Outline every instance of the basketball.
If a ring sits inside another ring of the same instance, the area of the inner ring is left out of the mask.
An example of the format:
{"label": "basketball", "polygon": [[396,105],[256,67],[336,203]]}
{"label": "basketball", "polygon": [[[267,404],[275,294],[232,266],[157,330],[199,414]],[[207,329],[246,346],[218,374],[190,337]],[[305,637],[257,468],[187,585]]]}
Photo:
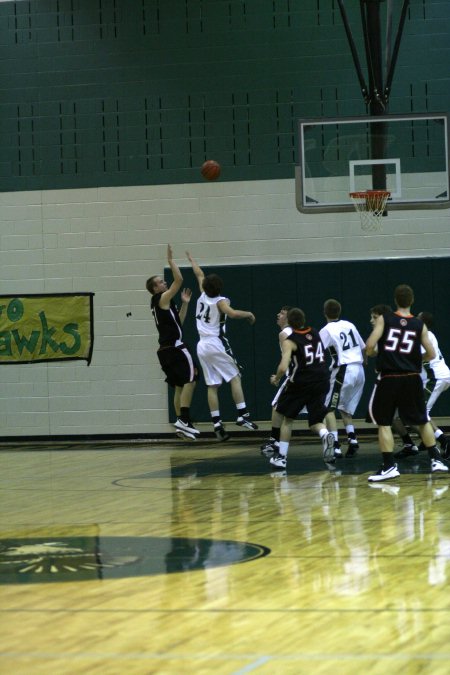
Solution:
{"label": "basketball", "polygon": [[221,170],[221,166],[217,161],[213,160],[208,160],[203,163],[201,169],[201,173],[204,178],[209,181],[216,180],[220,176]]}

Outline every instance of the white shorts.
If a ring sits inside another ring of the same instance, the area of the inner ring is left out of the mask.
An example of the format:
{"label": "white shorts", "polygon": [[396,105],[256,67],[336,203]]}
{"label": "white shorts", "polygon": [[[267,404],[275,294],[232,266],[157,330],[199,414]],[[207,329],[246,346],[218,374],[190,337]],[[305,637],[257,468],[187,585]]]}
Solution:
{"label": "white shorts", "polygon": [[426,406],[428,414],[430,414],[431,410],[439,396],[450,387],[450,379],[444,378],[446,379],[439,379],[435,381],[428,382],[425,386],[425,392]]}
{"label": "white shorts", "polygon": [[[330,409],[339,410],[350,415],[353,415],[360,400],[362,395],[365,381],[365,375],[363,365],[358,363],[347,364],[344,369],[342,366],[331,371],[330,384],[330,389],[326,400],[326,404]],[[340,380],[342,371],[344,380]]]}
{"label": "white shorts", "polygon": [[234,358],[226,352],[223,344],[219,337],[208,337],[201,339],[197,345],[197,353],[202,369],[206,385],[209,386],[219,386],[224,382],[230,382],[236,375],[240,375],[240,371]]}

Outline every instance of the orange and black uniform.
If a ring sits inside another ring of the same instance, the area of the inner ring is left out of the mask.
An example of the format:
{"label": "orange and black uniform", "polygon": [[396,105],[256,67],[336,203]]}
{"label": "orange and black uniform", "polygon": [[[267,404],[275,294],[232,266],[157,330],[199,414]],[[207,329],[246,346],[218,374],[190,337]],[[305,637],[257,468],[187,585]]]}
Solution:
{"label": "orange and black uniform", "polygon": [[384,328],[383,333],[378,342],[377,367],[378,377],[369,405],[369,414],[372,421],[381,426],[390,426],[398,409],[398,414],[405,424],[416,425],[424,425],[428,420],[424,396],[423,384],[420,375],[422,367],[421,342],[423,323],[420,319],[411,315],[405,317],[393,312],[383,314],[384,322]]}
{"label": "orange and black uniform", "polygon": [[324,349],[318,331],[313,328],[309,327],[293,331],[287,339],[292,341],[297,345],[297,350],[292,352],[291,362],[288,371],[289,375],[287,385],[279,397],[276,409],[283,416],[294,419],[305,405],[308,412],[308,422],[310,426],[322,422],[327,412],[325,401],[329,389],[330,377],[329,370],[325,362]]}

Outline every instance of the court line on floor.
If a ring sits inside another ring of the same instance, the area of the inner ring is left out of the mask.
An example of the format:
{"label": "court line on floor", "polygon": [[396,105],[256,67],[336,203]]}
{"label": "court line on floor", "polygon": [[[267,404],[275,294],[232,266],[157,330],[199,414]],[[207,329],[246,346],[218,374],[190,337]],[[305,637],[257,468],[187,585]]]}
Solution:
{"label": "court line on floor", "polygon": [[263,656],[243,668],[230,674],[231,675],[243,675],[252,671],[260,667],[258,666],[264,665],[272,659],[268,656]]}
{"label": "court line on floor", "polygon": [[[278,613],[289,614],[305,614],[309,613],[318,614],[348,614],[352,613],[357,614],[371,613],[375,614],[410,613],[416,614],[425,613],[450,613],[450,607],[439,608],[431,607],[414,608],[394,607],[372,608],[330,608],[326,607],[322,609],[314,608],[241,608],[237,609],[217,608],[178,608],[174,609],[160,608],[131,609],[123,608],[100,609],[96,608],[41,608],[37,607],[29,608],[18,607],[0,608],[0,614],[25,614],[44,613],[53,614],[57,613],[68,614],[84,613],[89,614],[109,614],[113,613],[128,614],[203,614],[240,614],[244,613],[261,614],[274,614]],[[11,586],[13,584],[2,584],[0,588],[7,585]]]}
{"label": "court line on floor", "polygon": [[163,660],[169,660],[234,661],[248,659],[256,659],[247,666],[231,675],[240,675],[252,669],[269,661],[292,661],[296,660],[303,661],[340,660],[344,661],[353,660],[361,661],[377,659],[401,661],[410,660],[445,661],[450,661],[450,652],[442,654],[418,653],[407,653],[399,654],[398,652],[388,653],[297,653],[285,655],[269,654],[262,656],[258,654],[230,654],[214,655],[204,654],[156,653],[134,652],[126,654],[111,652],[83,652],[71,653],[66,651],[60,652],[0,652],[0,658],[4,658],[48,660],[78,660],[91,659],[95,660],[108,659],[114,659],[126,661],[135,659],[144,660],[156,659]]}

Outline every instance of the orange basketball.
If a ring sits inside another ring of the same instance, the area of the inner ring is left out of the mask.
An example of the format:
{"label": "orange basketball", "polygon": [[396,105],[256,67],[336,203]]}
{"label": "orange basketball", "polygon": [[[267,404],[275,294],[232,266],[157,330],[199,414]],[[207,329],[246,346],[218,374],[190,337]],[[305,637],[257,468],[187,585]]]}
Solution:
{"label": "orange basketball", "polygon": [[213,160],[208,160],[203,163],[201,169],[201,173],[204,178],[209,181],[216,180],[220,176],[221,170],[221,166],[217,161]]}

